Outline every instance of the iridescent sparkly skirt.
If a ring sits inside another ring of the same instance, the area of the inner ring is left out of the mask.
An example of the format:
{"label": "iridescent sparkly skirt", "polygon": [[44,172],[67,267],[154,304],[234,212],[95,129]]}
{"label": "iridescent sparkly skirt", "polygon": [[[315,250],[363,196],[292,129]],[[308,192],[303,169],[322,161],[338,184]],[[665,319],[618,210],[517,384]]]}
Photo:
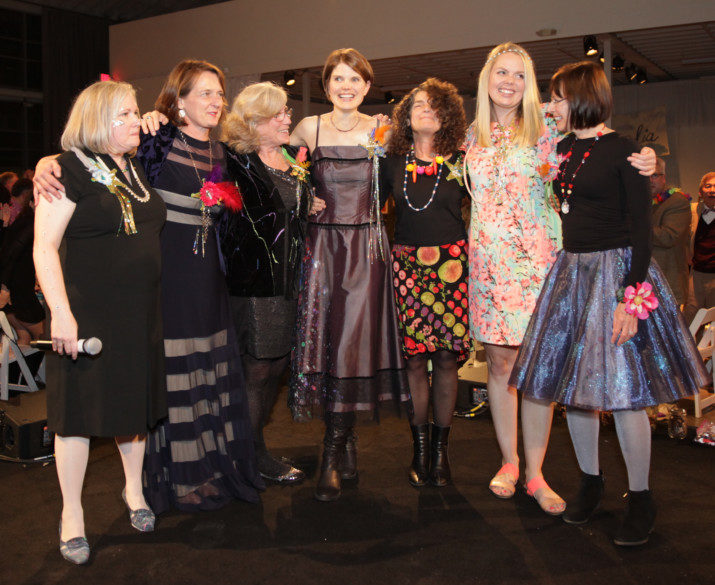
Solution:
{"label": "iridescent sparkly skirt", "polygon": [[662,272],[655,262],[651,262],[647,277],[659,301],[659,307],[647,319],[639,321],[637,335],[620,347],[611,342],[614,312],[617,306],[616,291],[623,283],[631,263],[631,248],[623,248],[587,253],[572,253],[561,250],[544,284],[526,333],[510,379],[510,384],[531,397],[589,410],[616,410],[639,409],[692,395],[709,378],[691,335]]}

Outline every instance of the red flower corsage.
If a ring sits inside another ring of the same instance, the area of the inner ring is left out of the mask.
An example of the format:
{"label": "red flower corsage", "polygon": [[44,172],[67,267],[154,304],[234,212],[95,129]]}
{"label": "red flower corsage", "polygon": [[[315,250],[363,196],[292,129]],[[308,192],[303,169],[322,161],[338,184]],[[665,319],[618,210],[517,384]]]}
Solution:
{"label": "red flower corsage", "polygon": [[239,211],[242,207],[242,198],[239,190],[233,183],[225,182],[215,183],[207,180],[202,186],[198,194],[191,195],[199,198],[203,208],[222,204],[232,211]]}
{"label": "red flower corsage", "polygon": [[628,314],[635,315],[640,319],[644,319],[648,318],[649,314],[658,307],[659,302],[653,291],[650,283],[645,282],[643,283],[636,283],[636,286],[630,286],[626,287],[623,295],[623,301],[625,304],[625,310]]}

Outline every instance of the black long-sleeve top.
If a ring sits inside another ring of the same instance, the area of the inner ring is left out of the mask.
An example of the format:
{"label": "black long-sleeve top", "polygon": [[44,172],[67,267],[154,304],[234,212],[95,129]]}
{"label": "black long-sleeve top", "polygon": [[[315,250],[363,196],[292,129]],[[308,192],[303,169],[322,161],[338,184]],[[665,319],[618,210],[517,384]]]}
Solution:
{"label": "black long-sleeve top", "polygon": [[[614,132],[603,135],[594,146],[594,138],[577,139],[572,135],[562,140],[558,147],[559,154],[564,155],[571,149],[572,154],[565,168],[564,176],[559,176],[554,183],[556,193],[562,199],[570,181],[573,185],[572,194],[567,197],[570,209],[568,214],[561,213],[563,225],[563,248],[569,252],[592,252],[619,248],[632,247],[632,261],[623,286],[633,285],[645,279],[650,261],[652,247],[651,196],[647,177],[642,176],[626,159],[631,153],[639,151],[638,145],[633,141]],[[584,154],[592,144],[590,154],[572,181],[571,176],[582,160]],[[566,183],[566,187],[561,187],[562,180]]]}
{"label": "black long-sleeve top", "polygon": [[[381,163],[381,198],[384,199],[393,194],[396,210],[395,243],[412,246],[432,246],[452,243],[466,238],[466,231],[461,212],[461,201],[467,194],[465,187],[460,185],[456,179],[447,180],[450,170],[444,163],[438,188],[432,203],[422,211],[415,211],[408,206],[404,191],[405,155],[388,155]],[[414,207],[421,208],[430,200],[436,180],[435,176],[419,175],[415,183],[410,172],[407,182],[407,196]],[[455,153],[449,160],[455,164],[459,153]],[[428,161],[416,160],[419,165],[426,166]]]}

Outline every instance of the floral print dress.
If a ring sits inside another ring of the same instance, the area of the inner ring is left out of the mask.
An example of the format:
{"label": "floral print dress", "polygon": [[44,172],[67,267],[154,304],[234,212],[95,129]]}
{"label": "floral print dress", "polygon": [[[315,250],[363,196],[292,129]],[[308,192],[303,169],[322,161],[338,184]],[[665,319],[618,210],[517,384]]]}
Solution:
{"label": "floral print dress", "polygon": [[492,146],[485,148],[468,138],[469,147],[465,162],[471,185],[472,202],[469,238],[469,318],[472,338],[485,343],[509,346],[520,345],[546,276],[561,246],[561,230],[559,216],[549,203],[550,185],[558,169],[559,160],[556,149],[559,136],[554,123],[548,119],[536,146],[527,148],[515,146],[515,128],[492,125]]}

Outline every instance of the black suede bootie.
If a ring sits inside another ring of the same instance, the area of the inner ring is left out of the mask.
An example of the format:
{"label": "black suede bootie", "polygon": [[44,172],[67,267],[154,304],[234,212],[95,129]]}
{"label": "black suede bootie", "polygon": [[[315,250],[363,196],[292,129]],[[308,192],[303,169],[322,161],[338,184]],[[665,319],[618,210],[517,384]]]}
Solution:
{"label": "black suede bootie", "polygon": [[341,494],[341,468],[342,458],[348,434],[349,434],[352,427],[336,425],[326,420],[327,424],[324,439],[324,449],[320,476],[316,487],[315,498],[320,501],[327,502],[338,500]]}
{"label": "black suede bootie", "polygon": [[620,529],[614,539],[615,544],[622,546],[636,546],[644,544],[648,541],[650,533],[652,532],[656,515],[656,507],[651,494],[650,490],[634,491],[628,491],[625,516]]}
{"label": "black suede bootie", "polygon": [[563,520],[568,524],[577,525],[581,525],[587,523],[599,506],[604,490],[604,481],[603,474],[595,475],[586,474],[582,472],[581,484],[577,495],[574,499],[567,502],[566,509],[562,516]]}

